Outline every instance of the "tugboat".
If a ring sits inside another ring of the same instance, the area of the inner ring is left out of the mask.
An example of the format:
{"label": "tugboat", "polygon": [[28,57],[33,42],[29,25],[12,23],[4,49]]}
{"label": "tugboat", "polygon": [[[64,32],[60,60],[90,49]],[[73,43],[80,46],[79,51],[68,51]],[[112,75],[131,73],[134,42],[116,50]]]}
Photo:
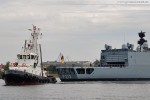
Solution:
{"label": "tugboat", "polygon": [[125,44],[123,44],[121,48],[117,49],[112,49],[112,46],[106,45],[105,43],[105,49],[103,50],[101,50],[100,62],[99,66],[90,67],[82,66],[84,67],[79,66],[75,67],[71,66],[63,67],[57,67],[58,74],[61,81],[135,81],[139,80],[141,81],[150,80],[150,49],[148,46],[147,40],[144,39],[145,35],[145,32],[140,31],[138,34],[140,38],[137,43],[138,43],[138,45],[136,49],[134,49],[134,45],[129,43]]}
{"label": "tugboat", "polygon": [[22,46],[22,51],[21,53],[17,55],[17,62],[13,63],[10,63],[9,68],[9,70],[7,70],[4,72],[3,79],[5,81],[6,85],[34,85],[39,84],[52,83],[56,83],[57,81],[55,77],[51,76],[47,76],[47,72],[43,70],[42,59],[42,57],[41,44],[38,44],[38,40],[42,35],[42,33],[40,33],[40,29],[33,25],[33,28],[28,30],[32,31],[31,32],[31,38],[29,40],[25,40],[25,43],[23,48]]}

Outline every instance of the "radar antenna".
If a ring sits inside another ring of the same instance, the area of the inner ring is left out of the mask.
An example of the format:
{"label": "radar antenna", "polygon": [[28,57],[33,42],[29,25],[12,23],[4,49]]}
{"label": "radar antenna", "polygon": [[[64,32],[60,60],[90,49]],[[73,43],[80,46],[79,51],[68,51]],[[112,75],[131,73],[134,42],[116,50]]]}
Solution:
{"label": "radar antenna", "polygon": [[141,51],[142,45],[146,42],[148,41],[144,39],[145,35],[145,32],[142,32],[142,29],[141,32],[138,33],[140,38],[138,42],[138,43],[140,46],[140,53]]}

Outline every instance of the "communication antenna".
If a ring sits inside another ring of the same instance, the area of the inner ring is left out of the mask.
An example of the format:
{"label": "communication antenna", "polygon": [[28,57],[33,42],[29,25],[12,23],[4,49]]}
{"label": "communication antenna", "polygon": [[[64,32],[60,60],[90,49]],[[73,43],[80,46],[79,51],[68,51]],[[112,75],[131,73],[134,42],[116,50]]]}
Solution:
{"label": "communication antenna", "polygon": [[145,35],[145,32],[142,32],[142,29],[141,32],[138,33],[138,34],[140,38],[138,42],[138,43],[140,46],[140,53],[141,51],[142,45],[146,42],[148,41],[144,39]]}

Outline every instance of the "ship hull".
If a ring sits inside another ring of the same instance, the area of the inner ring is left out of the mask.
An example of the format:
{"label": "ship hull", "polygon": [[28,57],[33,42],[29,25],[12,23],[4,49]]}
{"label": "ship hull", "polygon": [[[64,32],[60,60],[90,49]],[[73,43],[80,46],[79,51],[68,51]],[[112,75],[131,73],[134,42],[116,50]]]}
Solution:
{"label": "ship hull", "polygon": [[[149,81],[150,79],[150,70],[149,66],[143,67],[127,66],[129,67],[61,67],[57,68],[57,69],[59,76],[60,80],[63,81],[67,82],[74,81]],[[91,73],[90,71],[89,73],[89,69],[92,69]],[[80,71],[78,70],[81,69]],[[82,72],[83,71],[85,72]]]}
{"label": "ship hull", "polygon": [[5,71],[5,72],[3,76],[3,80],[4,79],[6,85],[35,85],[42,84],[51,83],[55,83],[57,82],[55,77],[44,77],[32,74],[25,72],[14,70],[9,70]]}

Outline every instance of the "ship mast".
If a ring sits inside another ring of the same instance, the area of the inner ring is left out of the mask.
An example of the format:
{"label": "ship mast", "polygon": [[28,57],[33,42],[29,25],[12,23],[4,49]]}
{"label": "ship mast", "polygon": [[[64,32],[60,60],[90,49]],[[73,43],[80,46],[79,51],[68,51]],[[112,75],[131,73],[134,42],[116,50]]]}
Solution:
{"label": "ship mast", "polygon": [[148,41],[144,39],[145,35],[145,32],[142,32],[142,29],[140,33],[138,33],[140,38],[138,42],[138,43],[140,46],[140,51],[141,53],[142,45],[146,42]]}
{"label": "ship mast", "polygon": [[31,39],[28,44],[28,48],[30,53],[33,53],[37,55],[37,60],[36,58],[38,64],[39,61],[40,63],[41,61],[41,67],[42,75],[43,77],[43,71],[42,58],[41,44],[38,44],[38,38],[43,34],[41,33],[40,32],[40,28],[37,28],[37,27],[33,25],[33,28],[28,30],[32,31],[31,35]]}
{"label": "ship mast", "polygon": [[40,32],[40,28],[37,28],[37,27],[33,25],[33,29],[29,29],[31,32],[32,30],[31,36],[31,40],[29,42],[28,47],[30,47],[30,50],[34,53],[38,54],[38,43],[37,42],[38,38],[43,34],[41,33]]}
{"label": "ship mast", "polygon": [[43,64],[42,61],[43,63],[42,59],[42,55],[41,44],[39,44],[40,52],[41,65],[41,72],[43,77]]}

